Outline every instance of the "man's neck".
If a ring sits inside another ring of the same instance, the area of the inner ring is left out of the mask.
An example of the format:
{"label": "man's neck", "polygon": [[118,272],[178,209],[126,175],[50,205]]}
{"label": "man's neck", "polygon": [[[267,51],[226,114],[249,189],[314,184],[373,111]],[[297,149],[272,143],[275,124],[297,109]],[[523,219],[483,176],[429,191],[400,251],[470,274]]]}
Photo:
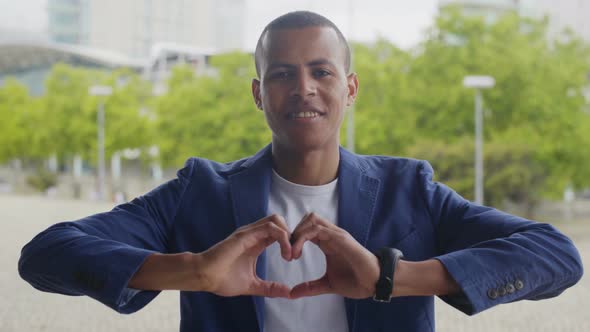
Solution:
{"label": "man's neck", "polygon": [[340,156],[339,147],[337,144],[330,148],[307,151],[292,150],[273,144],[272,148],[273,162],[273,166],[275,170],[280,176],[289,181],[297,184],[314,186],[326,184],[334,180],[337,176]]}

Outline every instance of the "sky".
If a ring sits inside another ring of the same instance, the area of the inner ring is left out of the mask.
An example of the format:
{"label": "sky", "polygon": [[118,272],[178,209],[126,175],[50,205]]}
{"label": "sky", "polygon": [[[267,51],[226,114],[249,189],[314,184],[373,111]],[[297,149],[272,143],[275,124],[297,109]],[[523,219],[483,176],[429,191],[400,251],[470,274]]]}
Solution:
{"label": "sky", "polygon": [[45,8],[47,0],[23,0],[19,1],[11,0],[0,0],[0,28],[5,29],[26,31],[29,32],[42,32],[46,30],[47,20]]}
{"label": "sky", "polygon": [[428,27],[432,25],[433,19],[437,12],[437,0],[336,0],[275,0],[271,1],[263,0],[249,0],[248,5],[248,14],[247,19],[249,28],[246,34],[246,45],[255,45],[257,38],[266,24],[279,15],[294,10],[310,10],[322,14],[334,22],[350,40],[371,41],[380,36],[388,39],[400,46],[406,48],[413,46],[419,41]]}
{"label": "sky", "polygon": [[[310,10],[320,13],[335,22],[349,39],[363,41],[370,41],[375,39],[379,36],[384,37],[405,48],[413,46],[420,40],[426,28],[430,26],[437,9],[437,0],[279,0],[246,0],[247,7],[246,16],[246,30],[244,34],[244,45],[254,45],[264,25],[277,16],[292,10]],[[47,0],[0,0],[0,29],[16,30],[43,33],[47,27],[46,6]]]}

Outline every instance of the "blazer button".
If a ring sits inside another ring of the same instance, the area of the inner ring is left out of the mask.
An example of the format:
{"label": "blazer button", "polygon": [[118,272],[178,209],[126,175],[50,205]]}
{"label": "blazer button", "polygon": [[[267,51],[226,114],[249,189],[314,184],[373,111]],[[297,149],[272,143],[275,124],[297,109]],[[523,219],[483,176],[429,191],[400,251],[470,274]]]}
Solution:
{"label": "blazer button", "polygon": [[503,286],[499,286],[501,287],[498,287],[497,291],[499,296],[505,296],[507,293],[507,289]]}
{"label": "blazer button", "polygon": [[498,293],[496,289],[493,288],[488,290],[487,294],[490,299],[494,300],[498,297]]}
{"label": "blazer button", "polygon": [[522,289],[524,287],[524,283],[521,280],[517,279],[514,284],[515,288],[518,290]]}
{"label": "blazer button", "polygon": [[505,286],[507,293],[511,294],[515,292],[515,288],[514,284],[510,283],[509,283]]}

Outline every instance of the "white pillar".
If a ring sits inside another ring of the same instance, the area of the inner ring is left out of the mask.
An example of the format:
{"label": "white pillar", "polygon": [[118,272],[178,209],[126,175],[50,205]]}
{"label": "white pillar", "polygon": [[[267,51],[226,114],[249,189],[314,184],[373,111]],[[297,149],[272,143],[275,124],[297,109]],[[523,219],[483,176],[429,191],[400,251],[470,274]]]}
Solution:
{"label": "white pillar", "polygon": [[81,182],[83,162],[81,156],[78,154],[76,154],[73,159],[73,176],[74,178],[72,186],[72,190],[73,196],[76,199],[80,199],[82,195],[82,187]]}
{"label": "white pillar", "polygon": [[75,179],[77,179],[81,178],[82,174],[82,167],[83,165],[81,156],[77,154],[77,155],[74,156],[73,161],[73,175]]}
{"label": "white pillar", "polygon": [[155,182],[161,182],[161,181],[163,177],[163,173],[160,164],[156,162],[152,163],[152,177]]}
{"label": "white pillar", "polygon": [[115,152],[112,156],[111,161],[111,172],[113,183],[117,183],[120,180],[121,176],[121,156],[119,152]]}
{"label": "white pillar", "polygon": [[574,218],[573,211],[573,205],[575,198],[575,193],[571,185],[568,185],[564,191],[564,218],[566,221],[570,221]]}
{"label": "white pillar", "polygon": [[55,172],[54,173],[58,171],[58,162],[56,154],[52,154],[48,160],[48,168],[51,172]]}

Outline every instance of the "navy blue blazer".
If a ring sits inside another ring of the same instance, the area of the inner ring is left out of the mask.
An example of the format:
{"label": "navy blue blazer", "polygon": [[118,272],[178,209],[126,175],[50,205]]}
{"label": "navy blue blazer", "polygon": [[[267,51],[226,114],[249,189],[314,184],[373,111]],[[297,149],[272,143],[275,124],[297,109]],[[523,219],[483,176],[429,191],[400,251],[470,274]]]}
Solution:
{"label": "navy blue blazer", "polygon": [[[555,296],[578,281],[583,273],[579,254],[571,241],[550,225],[534,222],[469,202],[447,187],[432,180],[433,170],[427,162],[410,159],[375,156],[359,156],[340,148],[338,225],[349,232],[358,242],[370,250],[386,246],[402,249],[407,260],[418,261],[435,258],[441,261],[463,290],[460,294],[441,297],[445,302],[470,315],[499,304],[524,299],[536,300]],[[128,281],[150,253],[202,252],[226,238],[237,228],[266,216],[271,176],[271,150],[269,145],[252,157],[225,164],[197,158],[190,158],[174,179],[141,196],[108,212],[94,215],[75,221],[56,224],[39,234],[23,248],[19,262],[19,274],[39,290],[69,295],[87,295],[122,313],[132,313],[142,308],[159,294],[155,291],[137,291],[127,288]],[[181,292],[181,331],[262,331],[264,298],[247,296],[227,298],[204,292]],[[345,299],[348,324],[351,331],[434,331],[434,297],[396,297],[389,303],[378,303],[370,299]],[[257,271],[261,279],[265,277],[265,254],[259,257]]]}

